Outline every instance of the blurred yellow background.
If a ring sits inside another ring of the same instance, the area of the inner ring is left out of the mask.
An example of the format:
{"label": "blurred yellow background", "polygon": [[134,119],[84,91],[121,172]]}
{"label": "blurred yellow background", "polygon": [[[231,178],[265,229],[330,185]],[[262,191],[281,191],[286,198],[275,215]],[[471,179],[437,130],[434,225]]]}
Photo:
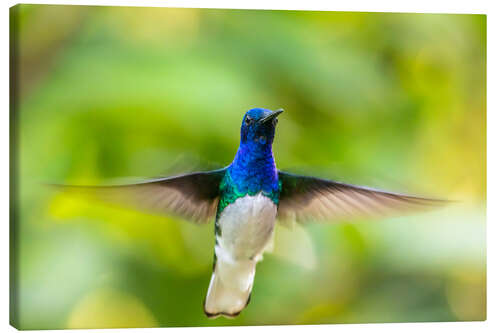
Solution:
{"label": "blurred yellow background", "polygon": [[[11,8],[15,76],[10,81],[16,96],[12,115],[17,173],[13,220],[12,323],[23,329],[115,327],[191,326],[481,320],[486,319],[486,16],[462,15],[276,11],[20,5]],[[383,220],[277,229],[275,254],[268,254],[258,266],[251,303],[236,320],[207,320],[201,307],[211,275],[213,252],[213,225],[200,226],[55,193],[42,185],[47,182],[93,184],[119,178],[144,178],[164,175],[183,167],[230,164],[239,142],[239,128],[244,112],[251,107],[284,108],[274,146],[278,167],[368,186],[458,200],[456,204],[429,213]]]}

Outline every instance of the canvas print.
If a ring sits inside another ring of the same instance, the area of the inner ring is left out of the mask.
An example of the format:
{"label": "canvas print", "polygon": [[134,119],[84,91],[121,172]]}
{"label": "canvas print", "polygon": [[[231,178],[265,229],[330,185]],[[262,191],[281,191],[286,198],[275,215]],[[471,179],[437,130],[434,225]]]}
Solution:
{"label": "canvas print", "polygon": [[10,119],[11,123],[10,324],[19,329],[47,329],[416,322],[486,320],[486,15],[385,13],[40,5],[20,5],[10,8]]}

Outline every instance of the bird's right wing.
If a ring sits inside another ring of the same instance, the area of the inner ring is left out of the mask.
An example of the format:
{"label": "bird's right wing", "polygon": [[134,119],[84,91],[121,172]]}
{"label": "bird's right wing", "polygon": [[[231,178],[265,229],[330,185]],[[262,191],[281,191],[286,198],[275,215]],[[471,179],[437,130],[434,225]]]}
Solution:
{"label": "bird's right wing", "polygon": [[52,185],[63,190],[92,195],[101,200],[129,206],[140,209],[167,215],[175,215],[197,223],[206,223],[215,217],[219,196],[219,185],[225,173],[226,168],[212,171],[191,173],[172,177],[156,179],[139,183],[122,185],[104,186]]}
{"label": "bird's right wing", "polygon": [[278,175],[282,186],[278,211],[278,218],[283,221],[291,220],[303,223],[310,221],[335,221],[359,218],[367,218],[387,216],[404,213],[409,211],[422,210],[446,204],[448,200],[431,199],[389,192],[337,182],[319,178],[297,175],[279,171]]}

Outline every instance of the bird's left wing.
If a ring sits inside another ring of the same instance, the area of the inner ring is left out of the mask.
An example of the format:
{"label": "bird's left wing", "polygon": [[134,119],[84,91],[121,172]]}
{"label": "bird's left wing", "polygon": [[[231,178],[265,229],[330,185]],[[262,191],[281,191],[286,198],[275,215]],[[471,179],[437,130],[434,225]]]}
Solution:
{"label": "bird's left wing", "polygon": [[378,217],[424,209],[445,204],[446,200],[431,199],[401,194],[387,192],[369,188],[340,183],[319,178],[297,175],[279,171],[278,175],[281,182],[281,190],[278,211],[278,218],[283,221],[292,220],[302,223],[310,221],[330,221],[371,217]]}
{"label": "bird's left wing", "polygon": [[92,195],[101,200],[125,205],[140,209],[167,215],[176,215],[188,220],[198,223],[205,223],[215,216],[219,195],[219,185],[225,173],[226,168],[212,171],[191,173],[172,177],[156,179],[134,184],[107,186],[54,185],[60,189]]}

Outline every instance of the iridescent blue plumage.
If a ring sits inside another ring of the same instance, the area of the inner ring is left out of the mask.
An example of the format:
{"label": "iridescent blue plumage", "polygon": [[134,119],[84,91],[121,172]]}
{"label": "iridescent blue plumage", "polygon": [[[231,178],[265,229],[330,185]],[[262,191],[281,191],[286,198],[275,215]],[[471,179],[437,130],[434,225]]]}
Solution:
{"label": "iridescent blue plumage", "polygon": [[240,145],[233,161],[226,171],[226,175],[221,183],[220,189],[221,195],[217,215],[229,204],[233,203],[236,199],[248,195],[253,196],[261,192],[272,200],[277,206],[279,199],[280,185],[276,166],[272,150],[272,145],[274,138],[277,121],[276,117],[281,111],[272,111],[260,108],[255,108],[248,111],[242,121]]}
{"label": "iridescent blue plumage", "polygon": [[[272,150],[272,145],[274,138],[277,120],[274,115],[280,114],[269,110],[258,108],[248,111],[242,122],[240,145],[232,164],[228,170],[229,174],[240,192],[245,191],[249,193],[255,193],[260,191],[269,194],[274,191],[278,190],[278,177],[277,170]],[[271,116],[273,117],[262,123],[262,119]]]}

